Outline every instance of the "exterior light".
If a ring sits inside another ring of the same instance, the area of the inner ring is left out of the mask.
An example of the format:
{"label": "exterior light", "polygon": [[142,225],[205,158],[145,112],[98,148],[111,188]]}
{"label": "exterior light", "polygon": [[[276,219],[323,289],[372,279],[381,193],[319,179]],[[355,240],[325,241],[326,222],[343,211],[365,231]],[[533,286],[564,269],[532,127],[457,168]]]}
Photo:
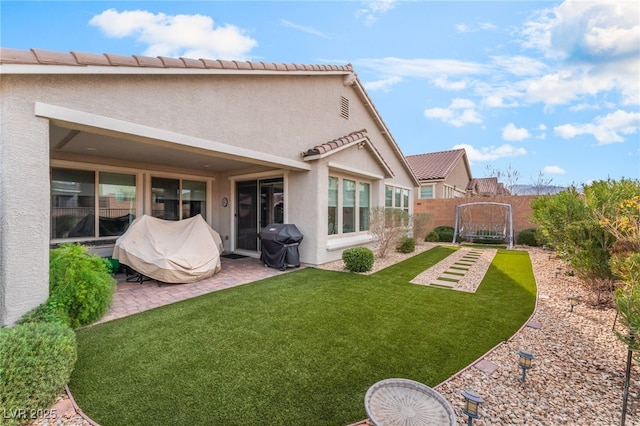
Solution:
{"label": "exterior light", "polygon": [[559,275],[561,270],[561,267],[556,267],[555,277],[556,279]]}
{"label": "exterior light", "polygon": [[569,296],[568,298],[570,305],[570,312],[573,312],[573,309],[575,305],[577,305],[581,298],[582,297],[575,295],[571,295],[573,296]]}
{"label": "exterior light", "polygon": [[526,375],[526,371],[532,367],[532,361],[535,357],[532,353],[522,350],[518,350],[519,360],[519,365],[522,370],[522,374],[521,381],[525,383]]}
{"label": "exterior light", "polygon": [[479,405],[484,402],[483,398],[472,390],[466,390],[461,392],[461,393],[465,400],[465,404],[463,409],[463,413],[468,416],[468,426],[471,426],[473,419],[479,417],[478,411]]}

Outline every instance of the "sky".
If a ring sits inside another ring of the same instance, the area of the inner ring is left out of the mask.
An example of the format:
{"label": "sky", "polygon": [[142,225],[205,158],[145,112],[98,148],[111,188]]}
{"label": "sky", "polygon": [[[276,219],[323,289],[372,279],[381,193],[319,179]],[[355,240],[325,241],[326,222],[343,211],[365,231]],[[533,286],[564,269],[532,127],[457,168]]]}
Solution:
{"label": "sky", "polygon": [[636,1],[346,1],[27,1],[0,1],[0,47],[23,49],[37,48],[58,51],[240,60],[310,64],[351,64],[403,154],[410,155],[465,148],[474,178],[516,172],[518,184],[580,185],[602,179],[640,178],[640,2]]}

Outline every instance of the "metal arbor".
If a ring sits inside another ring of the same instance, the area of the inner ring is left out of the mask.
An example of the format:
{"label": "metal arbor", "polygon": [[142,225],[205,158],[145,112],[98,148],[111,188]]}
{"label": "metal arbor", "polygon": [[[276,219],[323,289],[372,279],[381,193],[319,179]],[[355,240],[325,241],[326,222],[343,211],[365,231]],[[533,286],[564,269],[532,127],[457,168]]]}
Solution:
{"label": "metal arbor", "polygon": [[461,204],[456,206],[456,216],[453,240],[452,243],[456,243],[458,237],[469,240],[479,239],[488,240],[501,240],[507,242],[509,250],[513,248],[514,239],[512,206],[510,204],[494,202],[475,202],[471,203]]}

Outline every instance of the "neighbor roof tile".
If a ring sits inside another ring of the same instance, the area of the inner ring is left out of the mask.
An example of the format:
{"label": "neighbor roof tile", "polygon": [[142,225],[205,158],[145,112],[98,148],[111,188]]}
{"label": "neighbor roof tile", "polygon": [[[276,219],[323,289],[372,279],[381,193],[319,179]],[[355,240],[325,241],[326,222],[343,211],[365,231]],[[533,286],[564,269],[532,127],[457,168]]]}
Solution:
{"label": "neighbor roof tile", "polygon": [[465,154],[465,149],[459,149],[455,150],[445,151],[407,156],[406,159],[417,178],[421,181],[427,180],[444,179],[452,172],[458,162]]}

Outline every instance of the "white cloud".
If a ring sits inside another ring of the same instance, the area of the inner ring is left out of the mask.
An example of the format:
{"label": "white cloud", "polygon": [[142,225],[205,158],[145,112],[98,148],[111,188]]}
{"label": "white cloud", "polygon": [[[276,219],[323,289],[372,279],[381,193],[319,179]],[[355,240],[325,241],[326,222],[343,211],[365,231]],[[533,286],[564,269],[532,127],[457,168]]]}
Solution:
{"label": "white cloud", "polygon": [[448,80],[446,76],[441,76],[436,78],[435,78],[433,82],[435,86],[444,90],[456,91],[463,90],[467,88],[467,83],[463,80],[453,82]]}
{"label": "white cloud", "polygon": [[374,0],[372,1],[367,1],[364,8],[363,8],[358,11],[358,15],[364,16],[365,24],[368,26],[372,25],[378,20],[379,16],[395,8],[396,4],[396,0]]}
{"label": "white cloud", "polygon": [[394,75],[404,77],[412,77],[432,79],[442,78],[443,75],[449,76],[490,74],[494,71],[492,67],[476,62],[461,61],[452,59],[407,59],[392,57],[386,57],[384,58],[374,58],[354,60],[354,65],[358,68],[366,68],[371,69],[385,75]]}
{"label": "white cloud", "polygon": [[508,141],[521,141],[532,136],[526,128],[518,128],[512,123],[508,123],[502,130],[502,139]]}
{"label": "white cloud", "polygon": [[559,60],[559,69],[537,81],[532,81],[527,90],[530,101],[551,104],[564,104],[585,95],[592,96],[605,92],[616,90],[620,92],[626,105],[637,105],[640,101],[640,62],[638,58],[638,47],[640,43],[640,3],[631,1],[566,1],[555,7],[542,10],[523,26],[521,44],[525,47],[540,50],[546,57]]}
{"label": "white cloud", "polygon": [[483,122],[482,118],[479,113],[475,110],[475,103],[467,99],[457,98],[452,100],[452,101],[448,108],[434,108],[426,109],[424,112],[425,117],[432,119],[438,119],[446,123],[455,127],[461,127],[467,124],[472,123],[479,124]]}
{"label": "white cloud", "polygon": [[245,34],[240,28],[229,24],[217,25],[211,17],[197,14],[193,15],[167,15],[162,13],[154,14],[150,12],[141,10],[119,12],[114,9],[108,9],[92,18],[88,24],[98,27],[106,36],[116,38],[135,37],[138,42],[148,45],[143,54],[150,56],[159,56],[222,59],[244,59],[257,44],[255,40]]}
{"label": "white cloud", "polygon": [[492,63],[500,69],[510,74],[517,76],[528,76],[539,75],[548,69],[548,65],[540,61],[524,56],[517,55],[513,56],[491,56]]}
{"label": "white cloud", "polygon": [[280,22],[287,27],[295,29],[300,31],[306,33],[327,39],[331,39],[331,37],[324,33],[312,27],[310,27],[299,25],[285,19],[281,19]]}
{"label": "white cloud", "polygon": [[453,149],[465,149],[468,158],[470,163],[471,164],[479,162],[494,161],[501,158],[521,156],[527,154],[526,149],[519,147],[515,147],[511,145],[507,144],[496,147],[497,146],[493,146],[478,148],[476,148],[468,144],[458,144],[453,147]]}
{"label": "white cloud", "polygon": [[542,131],[545,131],[549,128],[544,124],[539,124],[537,128]]}
{"label": "white cloud", "polygon": [[456,31],[457,31],[461,33],[465,33],[473,31],[467,24],[457,24],[455,25]]}
{"label": "white cloud", "polygon": [[613,113],[603,116],[596,117],[593,123],[571,124],[566,124],[554,127],[554,132],[559,136],[565,139],[570,139],[582,134],[590,134],[602,145],[625,141],[624,135],[636,133],[640,127],[640,113],[630,113],[622,110],[618,110]]}
{"label": "white cloud", "polygon": [[564,174],[567,172],[566,171],[558,166],[554,165],[550,166],[546,166],[542,169],[542,173],[547,174]]}
{"label": "white cloud", "polygon": [[363,83],[365,89],[373,91],[382,90],[382,91],[389,90],[391,86],[392,86],[402,81],[402,78],[394,76],[384,79]]}

